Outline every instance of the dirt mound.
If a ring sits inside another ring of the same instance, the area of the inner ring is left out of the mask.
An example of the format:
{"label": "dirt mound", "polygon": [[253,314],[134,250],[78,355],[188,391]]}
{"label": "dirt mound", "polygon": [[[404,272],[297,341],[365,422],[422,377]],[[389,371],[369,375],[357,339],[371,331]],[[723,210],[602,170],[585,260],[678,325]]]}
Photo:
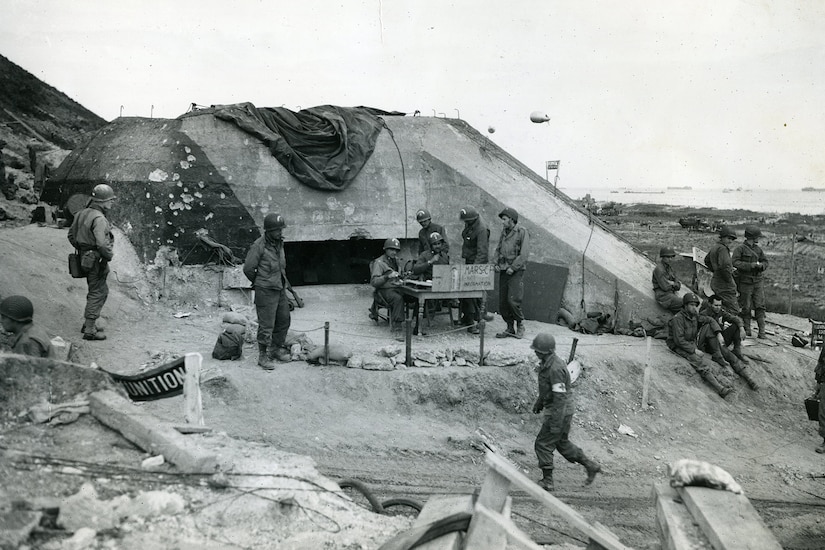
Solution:
{"label": "dirt mound", "polygon": [[[802,401],[813,390],[814,351],[790,347],[793,321],[772,317],[770,342],[752,340],[746,348],[753,370],[764,388],[754,393],[732,372],[719,372],[735,384],[736,392],[723,401],[659,339],[652,342],[649,359],[644,339],[611,335],[583,335],[559,326],[527,321],[527,339],[487,339],[490,355],[524,358],[507,366],[417,367],[378,371],[292,362],[270,372],[257,368],[255,344],[245,346],[243,360],[219,362],[209,358],[225,310],[216,303],[155,299],[154,289],[143,280],[142,267],[126,252],[115,256],[110,298],[103,312],[109,339],[104,342],[83,342],[79,331],[85,293],[83,282],[70,279],[65,271],[65,229],[31,226],[0,231],[0,254],[15,261],[0,263],[0,294],[24,293],[34,300],[37,320],[76,345],[75,361],[129,374],[156,357],[198,350],[204,357],[204,368],[218,369],[222,375],[204,384],[204,413],[209,426],[232,437],[236,443],[221,440],[226,452],[245,453],[291,453],[312,457],[318,471],[329,479],[358,478],[368,483],[380,498],[409,497],[425,500],[432,494],[471,492],[479,487],[485,474],[479,432],[531,476],[538,476],[532,445],[542,419],[529,412],[537,389],[529,338],[542,330],[555,335],[560,355],[566,358],[575,337],[583,372],[575,386],[577,411],[571,438],[605,467],[596,484],[584,489],[582,468],[556,459],[557,495],[588,517],[613,529],[626,544],[642,549],[658,546],[649,484],[665,479],[668,462],[681,458],[708,460],[732,473],[784,545],[813,547],[825,540],[825,529],[817,521],[811,495],[825,496],[825,485],[810,473],[822,473],[821,459],[812,451],[818,442],[814,424],[806,421]],[[386,325],[376,325],[365,316],[369,294],[354,287],[306,287],[306,307],[293,311],[292,329],[322,343],[324,321],[330,322],[330,342],[364,354],[375,355],[392,342]],[[91,462],[105,462],[113,439],[69,426],[41,431],[13,441],[43,454],[72,457],[76,451]],[[536,540],[582,544],[568,526],[560,525],[523,498],[515,499],[516,522]],[[435,354],[460,349],[477,352],[479,339],[463,331],[414,338],[413,350]],[[67,496],[78,490],[82,480],[71,478],[44,490],[35,476],[21,489],[33,496]],[[145,404],[143,408],[164,419],[181,419],[182,402],[174,398]],[[183,540],[204,523],[195,506],[173,524]],[[108,497],[144,486],[143,479],[124,477],[111,487]],[[378,547],[380,536],[398,525],[381,524],[359,543],[366,548]],[[652,369],[648,409],[641,404],[643,373],[648,363]],[[331,548],[347,548],[330,534],[313,534],[321,540]],[[211,503],[213,496],[197,492],[192,502]],[[375,526],[371,519],[351,518],[352,523]],[[234,495],[224,500],[234,518]],[[249,534],[264,540],[268,527]],[[45,481],[55,476],[54,470],[39,473]],[[498,318],[490,323],[491,332],[502,326]],[[133,449],[132,464],[144,457]],[[87,441],[102,441],[103,447],[90,446]],[[13,424],[18,410],[5,418]],[[271,502],[269,512],[284,508]],[[435,330],[448,330],[442,321]]]}

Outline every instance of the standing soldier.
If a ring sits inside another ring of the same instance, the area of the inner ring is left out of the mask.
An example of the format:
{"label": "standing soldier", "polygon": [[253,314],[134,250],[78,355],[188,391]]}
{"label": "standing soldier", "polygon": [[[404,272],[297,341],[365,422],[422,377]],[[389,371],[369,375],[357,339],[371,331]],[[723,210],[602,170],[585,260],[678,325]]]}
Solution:
{"label": "standing soldier", "polygon": [[763,274],[768,265],[768,261],[763,251],[758,245],[758,241],[762,234],[759,228],[754,226],[746,226],[745,231],[745,241],[734,250],[732,257],[732,262],[737,271],[737,279],[739,294],[739,305],[746,335],[751,337],[751,311],[754,310],[758,328],[757,338],[762,339],[766,338],[765,327],[765,299],[763,279]]}
{"label": "standing soldier", "polygon": [[678,313],[682,308],[682,298],[676,294],[681,289],[681,283],[675,275],[671,266],[671,263],[676,254],[674,249],[670,247],[664,247],[660,249],[660,260],[654,269],[652,279],[656,302],[662,307],[672,313]]}
{"label": "standing soldier", "polygon": [[[466,264],[487,264],[489,255],[489,230],[480,219],[477,210],[470,205],[460,210],[460,218],[465,224],[462,234],[462,257]],[[468,332],[472,334],[479,334],[478,322],[480,318],[482,303],[481,299],[468,298],[461,300],[461,324],[468,327]]]}
{"label": "standing soldier", "polygon": [[555,352],[555,339],[550,333],[540,333],[535,337],[531,346],[539,359],[538,372],[538,397],[532,409],[536,415],[544,409],[544,421],[535,441],[535,450],[539,466],[544,474],[538,484],[547,491],[554,491],[553,475],[554,461],[553,453],[556,449],[569,462],[582,464],[586,470],[587,476],[585,484],[590,485],[601,470],[600,464],[587,458],[581,449],[568,439],[575,407],[572,392],[570,374],[564,362]]}
{"label": "standing soldier", "polygon": [[500,273],[499,295],[499,307],[501,315],[507,326],[505,330],[496,334],[497,338],[515,337],[521,339],[524,335],[522,303],[524,294],[524,285],[523,278],[529,253],[528,242],[528,231],[523,227],[518,225],[518,214],[515,209],[507,207],[503,209],[499,216],[504,226],[494,255],[495,259],[495,270]]}
{"label": "standing soldier", "polygon": [[737,237],[735,231],[727,226],[722,226],[719,231],[719,240],[706,255],[704,260],[707,267],[713,274],[711,281],[711,290],[723,299],[723,307],[733,314],[739,314],[739,307],[737,297],[737,288],[734,276],[734,268],[731,256],[730,245]]}
{"label": "standing soldier", "polygon": [[419,255],[428,250],[432,250],[432,244],[430,241],[430,235],[433,233],[439,233],[444,239],[445,250],[449,251],[449,245],[446,240],[446,235],[444,227],[431,221],[431,214],[425,209],[419,209],[416,214],[416,219],[421,226],[418,236],[419,245],[418,250]]}
{"label": "standing soldier", "polygon": [[81,265],[86,277],[88,290],[82,330],[84,340],[106,340],[102,327],[97,327],[96,322],[108,296],[107,278],[109,273],[108,263],[112,260],[114,239],[111,226],[105,215],[112,208],[115,197],[113,190],[109,185],[99,184],[94,187],[87,207],[76,214],[68,233],[68,240],[79,253],[81,260]]}
{"label": "standing soldier", "polygon": [[259,325],[257,335],[259,351],[258,365],[266,370],[273,370],[276,366],[273,360],[284,362],[290,361],[292,355],[283,347],[291,320],[287,293],[286,265],[282,232],[286,224],[282,216],[276,212],[265,215],[264,224],[264,234],[253,243],[247,254],[243,268],[244,274],[252,283],[254,290],[256,311]]}
{"label": "standing soldier", "polygon": [[822,444],[816,448],[816,452],[820,454],[825,454],[825,346],[822,346],[818,361],[815,370],[815,380],[817,384],[817,394],[819,399],[818,416],[819,434],[823,439]]}

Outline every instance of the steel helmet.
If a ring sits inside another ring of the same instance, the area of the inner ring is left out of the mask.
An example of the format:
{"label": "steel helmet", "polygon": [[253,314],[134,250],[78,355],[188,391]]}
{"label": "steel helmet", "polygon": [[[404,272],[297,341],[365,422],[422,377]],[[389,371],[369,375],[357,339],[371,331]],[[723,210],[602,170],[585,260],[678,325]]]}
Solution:
{"label": "steel helmet", "polygon": [[758,227],[754,226],[747,226],[744,231],[745,239],[757,239],[762,236],[762,232]]}
{"label": "steel helmet", "polygon": [[701,303],[699,299],[695,294],[691,293],[687,293],[682,297],[683,306],[685,306],[692,303],[698,306]]}
{"label": "steel helmet", "polygon": [[506,207],[499,213],[498,217],[500,218],[506,216],[510,218],[514,223],[518,223],[519,216],[517,211],[514,208]]}
{"label": "steel helmet", "polygon": [[733,229],[726,225],[720,228],[719,233],[720,238],[723,237],[730,237],[734,239],[738,238],[737,237],[736,233]]}
{"label": "steel helmet", "polygon": [[660,249],[659,256],[662,257],[675,257],[676,255],[675,250],[671,247],[663,247]]}
{"label": "steel helmet", "polygon": [[270,213],[265,216],[264,221],[264,230],[266,231],[278,229],[283,229],[286,225],[285,221],[281,215],[276,213]]}
{"label": "steel helmet", "polygon": [[22,322],[28,322],[32,320],[33,314],[33,306],[31,301],[26,297],[18,295],[14,295],[7,298],[0,302],[0,315],[7,317],[15,321]]}
{"label": "steel helmet", "polygon": [[431,244],[435,244],[439,242],[443,242],[445,240],[444,238],[440,233],[436,232],[432,232],[429,236],[429,243]]}
{"label": "steel helmet", "polygon": [[532,340],[531,349],[541,353],[548,354],[554,352],[556,344],[555,339],[550,333],[540,333]]}
{"label": "steel helmet", "polygon": [[383,245],[384,250],[388,249],[392,249],[399,250],[401,249],[400,242],[397,238],[389,238],[385,240],[384,247]]}
{"label": "steel helmet", "polygon": [[92,200],[102,202],[111,200],[115,199],[115,195],[113,189],[109,185],[105,184],[97,184],[93,189],[91,195]]}
{"label": "steel helmet", "polygon": [[472,206],[468,206],[461,209],[460,214],[460,219],[463,221],[472,221],[478,219],[479,215],[476,209]]}
{"label": "steel helmet", "polygon": [[429,220],[431,220],[431,216],[429,212],[425,209],[421,209],[417,211],[416,216],[416,220],[419,222],[423,222]]}

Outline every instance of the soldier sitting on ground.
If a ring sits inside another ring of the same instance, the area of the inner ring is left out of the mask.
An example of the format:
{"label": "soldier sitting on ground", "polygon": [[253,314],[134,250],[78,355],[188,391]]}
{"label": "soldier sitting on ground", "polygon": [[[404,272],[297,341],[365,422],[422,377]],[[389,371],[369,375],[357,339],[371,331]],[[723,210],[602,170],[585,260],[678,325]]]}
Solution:
{"label": "soldier sitting on ground", "polygon": [[732,387],[723,385],[715,376],[712,371],[712,363],[708,356],[696,345],[700,322],[708,323],[714,320],[698,314],[699,299],[694,293],[688,293],[683,296],[683,309],[670,320],[667,341],[668,348],[681,357],[685,358],[703,379],[717,391],[720,396],[724,398],[733,391]]}
{"label": "soldier sitting on ground", "polygon": [[662,247],[659,254],[660,259],[653,271],[652,280],[656,302],[662,307],[672,313],[678,313],[682,308],[682,298],[677,295],[677,291],[681,289],[681,283],[673,271],[671,263],[676,254],[674,249],[670,247]]}
{"label": "soldier sitting on ground", "polygon": [[36,357],[48,357],[52,338],[43,329],[33,323],[33,306],[31,301],[23,296],[15,295],[7,298],[0,302],[0,323],[5,331],[13,333],[13,339],[11,343],[11,352]]}
{"label": "soldier sitting on ground", "polygon": [[[713,360],[720,365],[731,368],[745,380],[750,388],[754,390],[759,390],[758,383],[754,380],[746,366],[748,362],[742,352],[741,341],[742,319],[727,312],[722,307],[722,298],[716,295],[709,297],[707,304],[699,311],[700,318],[706,318],[712,320],[701,325],[698,338],[698,348],[704,352],[710,353]],[[733,343],[733,351],[727,348]]]}

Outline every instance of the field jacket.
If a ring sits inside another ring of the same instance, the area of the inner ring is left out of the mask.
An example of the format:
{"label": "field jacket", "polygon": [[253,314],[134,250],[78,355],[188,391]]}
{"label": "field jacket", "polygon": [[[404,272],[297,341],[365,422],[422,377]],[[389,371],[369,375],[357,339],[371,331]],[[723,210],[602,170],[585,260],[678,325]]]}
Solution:
{"label": "field jacket", "polygon": [[654,291],[675,292],[681,288],[681,283],[677,278],[674,273],[671,266],[665,264],[660,261],[654,269],[652,276],[653,287]]}
{"label": "field jacket", "polygon": [[[667,345],[672,350],[680,349],[689,354],[695,353],[699,326],[706,323],[716,323],[713,319],[702,315],[693,316],[683,309],[675,315],[669,322],[669,330],[667,338]],[[717,323],[714,333],[719,331]]]}
{"label": "field jacket", "polygon": [[538,378],[538,390],[539,394],[536,403],[544,410],[546,415],[551,416],[561,422],[565,416],[573,414],[575,410],[575,405],[571,388],[571,378],[564,362],[559,356],[554,353],[548,355],[537,368]]}
{"label": "field jacket", "polygon": [[370,282],[373,287],[377,289],[394,288],[397,284],[397,280],[391,279],[387,276],[390,272],[394,271],[400,274],[397,258],[391,258],[384,254],[371,262],[371,275]]}
{"label": "field jacket", "polygon": [[429,240],[430,233],[437,232],[444,238],[446,246],[446,250],[449,250],[449,243],[447,242],[447,238],[444,227],[433,222],[430,222],[430,224],[426,229],[422,227],[419,231],[418,237],[419,247],[418,253],[420,254],[427,250],[432,249]]}
{"label": "field jacket", "polygon": [[[768,261],[762,249],[756,243],[750,244],[746,242],[737,247],[732,254],[732,264],[737,270],[737,277],[740,283],[752,284],[762,280],[764,271],[768,265]],[[757,267],[757,261],[762,265]]]}
{"label": "field jacket", "polygon": [[101,258],[107,261],[111,261],[113,257],[114,238],[110,224],[101,210],[93,204],[80,211],[75,217],[68,233],[68,239],[74,248],[83,252],[93,250],[97,252]]}
{"label": "field jacket", "polygon": [[286,272],[286,263],[282,240],[272,242],[267,240],[265,234],[255,241],[248,252],[243,267],[244,274],[252,283],[254,288],[277,290],[285,290]]}
{"label": "field jacket", "polygon": [[479,218],[468,224],[466,222],[462,234],[462,256],[466,264],[486,264],[489,259],[489,230]]}
{"label": "field jacket", "polygon": [[729,248],[724,244],[718,241],[706,255],[704,260],[707,267],[713,274],[713,279],[719,282],[724,283],[726,287],[731,285],[735,287],[735,283],[733,275],[734,269]]}
{"label": "field jacket", "polygon": [[523,227],[517,225],[509,230],[503,230],[494,254],[496,263],[505,272],[507,268],[511,268],[515,271],[521,271],[525,270],[529,252],[528,242],[529,236],[527,230]]}

